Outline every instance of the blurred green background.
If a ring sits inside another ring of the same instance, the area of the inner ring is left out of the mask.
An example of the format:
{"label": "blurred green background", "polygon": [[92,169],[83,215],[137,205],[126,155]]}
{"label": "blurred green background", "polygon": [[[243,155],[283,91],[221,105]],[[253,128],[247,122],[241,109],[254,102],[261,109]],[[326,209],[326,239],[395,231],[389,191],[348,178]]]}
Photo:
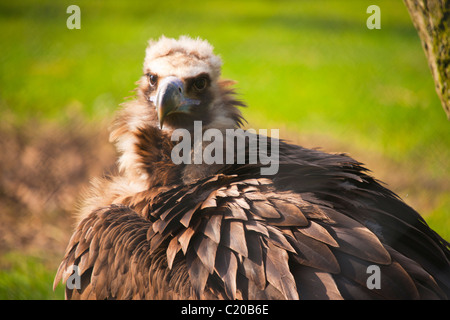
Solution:
{"label": "blurred green background", "polygon": [[[0,299],[60,299],[64,297],[62,285],[52,291],[53,277],[65,250],[74,222],[72,216],[79,194],[92,175],[98,175],[114,164],[114,154],[107,140],[107,125],[124,97],[130,96],[141,73],[144,52],[148,39],[162,36],[177,37],[184,34],[207,39],[224,60],[223,77],[237,80],[238,93],[248,105],[244,112],[251,128],[281,128],[281,137],[308,147],[320,147],[327,152],[346,152],[368,166],[376,177],[384,182],[424,216],[429,224],[446,239],[450,241],[450,125],[437,97],[420,41],[402,1],[325,0],[280,1],[54,1],[19,0],[0,2],[0,264]],[[369,30],[366,26],[367,6],[377,4],[381,10],[381,30]],[[68,30],[66,8],[73,3],[81,7],[81,30]]]}

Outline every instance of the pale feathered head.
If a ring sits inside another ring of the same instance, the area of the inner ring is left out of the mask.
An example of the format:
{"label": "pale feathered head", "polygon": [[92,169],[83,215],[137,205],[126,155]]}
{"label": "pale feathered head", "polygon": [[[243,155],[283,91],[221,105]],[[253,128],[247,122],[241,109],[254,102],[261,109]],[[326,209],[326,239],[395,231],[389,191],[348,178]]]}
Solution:
{"label": "pale feathered head", "polygon": [[240,126],[242,119],[241,114],[237,107],[244,105],[233,97],[233,92],[230,88],[232,82],[220,80],[222,62],[219,56],[213,54],[213,48],[207,41],[199,39],[193,39],[183,35],[178,39],[167,38],[163,36],[157,41],[150,40],[146,52],[143,69],[144,73],[139,86],[140,93],[146,100],[150,107],[154,108],[161,128],[171,129],[182,128],[191,129],[194,120],[202,120],[204,128],[235,128]]}
{"label": "pale feathered head", "polygon": [[203,130],[214,128],[221,130],[239,128],[244,120],[238,107],[245,105],[236,98],[232,87],[233,81],[220,79],[221,69],[221,59],[213,53],[213,47],[206,41],[182,36],[178,39],[170,39],[163,36],[157,41],[150,40],[146,52],[143,69],[143,74],[138,82],[137,99],[125,102],[123,108],[118,114],[112,128],[110,139],[115,142],[118,150],[121,155],[119,159],[120,170],[125,171],[136,177],[140,176],[144,177],[141,158],[137,151],[145,147],[151,139],[143,139],[143,132],[170,136],[172,130],[182,128],[193,131],[194,121],[202,121]]}

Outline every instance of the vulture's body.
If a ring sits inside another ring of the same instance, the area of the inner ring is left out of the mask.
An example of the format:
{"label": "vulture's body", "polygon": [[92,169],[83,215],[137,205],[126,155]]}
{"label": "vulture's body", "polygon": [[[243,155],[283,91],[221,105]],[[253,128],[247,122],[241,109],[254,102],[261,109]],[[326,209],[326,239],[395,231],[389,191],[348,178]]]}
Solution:
{"label": "vulture's body", "polygon": [[[234,98],[230,81],[219,80],[221,63],[207,42],[182,37],[178,40],[162,38],[157,42],[151,42],[148,48],[136,99],[126,103],[115,122],[111,136],[121,154],[118,175],[96,181],[81,210],[79,220],[55,279],[55,285],[60,281],[67,282],[66,297],[70,299],[388,299],[448,299],[450,295],[449,244],[428,227],[420,215],[371,177],[360,163],[345,155],[324,153],[279,141],[279,168],[275,175],[261,175],[261,163],[227,164],[175,164],[170,155],[177,141],[172,141],[171,135],[175,129],[182,128],[192,132],[195,119],[202,121],[204,130],[211,128],[223,131],[240,127],[242,119],[237,107],[244,105]],[[76,276],[81,281],[70,283]]]}

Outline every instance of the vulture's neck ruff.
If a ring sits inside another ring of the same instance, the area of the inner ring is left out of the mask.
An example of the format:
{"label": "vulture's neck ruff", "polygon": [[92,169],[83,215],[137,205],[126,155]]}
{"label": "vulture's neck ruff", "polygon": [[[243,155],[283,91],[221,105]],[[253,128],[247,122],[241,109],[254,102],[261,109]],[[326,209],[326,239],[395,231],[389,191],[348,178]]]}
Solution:
{"label": "vulture's neck ruff", "polygon": [[120,170],[134,180],[142,182],[142,188],[147,188],[151,186],[176,184],[181,182],[188,183],[216,172],[221,166],[180,165],[174,170],[174,164],[171,160],[171,152],[175,142],[169,140],[174,129],[186,129],[193,133],[195,121],[202,121],[203,130],[214,128],[222,131],[239,128],[244,120],[238,107],[245,105],[235,98],[234,90],[230,87],[234,82],[219,79],[221,72],[221,59],[213,53],[213,47],[206,41],[182,37],[177,40],[163,37],[155,42],[150,40],[144,62],[143,75],[138,82],[137,99],[125,103],[115,122],[111,135],[111,140],[116,142],[117,149],[121,154],[119,161]]}

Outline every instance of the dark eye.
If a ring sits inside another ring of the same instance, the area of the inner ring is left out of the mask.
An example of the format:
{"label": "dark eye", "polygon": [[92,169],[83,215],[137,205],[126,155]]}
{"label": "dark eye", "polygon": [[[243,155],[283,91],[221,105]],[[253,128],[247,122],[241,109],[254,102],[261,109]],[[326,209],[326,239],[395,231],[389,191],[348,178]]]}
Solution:
{"label": "dark eye", "polygon": [[195,79],[195,80],[193,84],[196,90],[201,91],[205,89],[207,85],[207,79],[203,77],[202,77]]}
{"label": "dark eye", "polygon": [[148,77],[148,79],[150,86],[154,87],[157,83],[158,79],[158,76],[153,74],[149,74]]}

